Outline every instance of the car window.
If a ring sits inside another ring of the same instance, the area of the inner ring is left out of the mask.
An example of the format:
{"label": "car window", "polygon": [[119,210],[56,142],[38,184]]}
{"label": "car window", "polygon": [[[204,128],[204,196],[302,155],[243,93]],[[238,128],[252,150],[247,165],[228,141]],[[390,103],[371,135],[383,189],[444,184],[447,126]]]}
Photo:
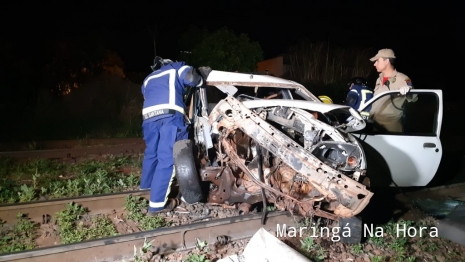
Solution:
{"label": "car window", "polygon": [[417,100],[413,103],[406,103],[403,109],[402,126],[403,124],[403,133],[409,135],[436,135],[438,114],[439,110],[439,99],[436,93],[420,93]]}
{"label": "car window", "polygon": [[[401,116],[399,120],[402,131],[395,132],[391,132],[383,128],[382,124],[375,121],[376,120],[367,121],[367,125],[365,129],[354,133],[369,134],[387,134],[400,135],[423,136],[436,136],[437,122],[439,110],[439,98],[436,93],[416,93],[412,92],[408,95],[409,99],[402,104],[397,104],[395,108],[400,111]],[[387,95],[395,98],[398,95],[396,94]]]}

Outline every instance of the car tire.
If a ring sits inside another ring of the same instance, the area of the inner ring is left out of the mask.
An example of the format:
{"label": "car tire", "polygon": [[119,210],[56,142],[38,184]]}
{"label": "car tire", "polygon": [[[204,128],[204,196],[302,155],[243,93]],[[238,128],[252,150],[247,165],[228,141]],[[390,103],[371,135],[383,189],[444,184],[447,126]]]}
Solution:
{"label": "car tire", "polygon": [[205,198],[205,194],[202,188],[200,178],[197,171],[197,167],[194,159],[193,152],[193,141],[188,139],[178,141],[174,144],[173,151],[174,163],[176,175],[179,186],[179,190],[184,200],[189,204],[193,204],[199,202],[203,202]]}
{"label": "car tire", "polygon": [[347,218],[340,218],[339,221],[340,232],[346,231],[347,228],[351,229],[350,230],[350,234],[348,237],[344,237],[344,234],[341,235],[341,241],[342,243],[353,244],[357,244],[362,242],[363,232],[363,227],[362,229],[363,224],[361,219],[357,217],[353,216],[355,217]]}

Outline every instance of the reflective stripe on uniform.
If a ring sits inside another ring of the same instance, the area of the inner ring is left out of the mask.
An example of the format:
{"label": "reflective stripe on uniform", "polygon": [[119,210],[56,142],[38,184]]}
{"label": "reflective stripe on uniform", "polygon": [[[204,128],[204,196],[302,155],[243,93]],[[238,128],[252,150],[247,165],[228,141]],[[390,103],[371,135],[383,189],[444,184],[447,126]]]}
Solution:
{"label": "reflective stripe on uniform", "polygon": [[363,89],[361,90],[362,98],[362,99],[358,109],[356,110],[359,110],[364,106],[367,101],[367,94],[372,94],[373,92],[371,90]]}
{"label": "reflective stripe on uniform", "polygon": [[[171,69],[149,77],[144,81],[144,89],[145,89],[149,81],[166,75],[169,74],[169,100],[167,104],[161,104],[144,108],[143,108],[142,112],[142,116],[158,110],[163,110],[168,109],[175,110],[183,114],[184,114],[184,110],[185,109],[180,106],[176,105],[175,100],[176,102],[176,88],[175,83],[176,77],[175,75],[176,71],[175,69]],[[182,66],[179,72],[181,72],[190,66]]]}
{"label": "reflective stripe on uniform", "polygon": [[149,207],[154,208],[163,208],[165,205],[168,199],[168,197],[171,191],[172,182],[174,181],[175,173],[175,169],[173,166],[173,169],[169,184],[168,185],[165,195],[164,200],[163,202],[155,202],[149,201]]}
{"label": "reflective stripe on uniform", "polygon": [[152,106],[145,108],[143,108],[142,113],[144,115],[157,110],[170,109],[175,110],[183,114],[184,114],[184,109],[181,107],[173,103],[174,104],[163,104]]}
{"label": "reflective stripe on uniform", "polygon": [[180,78],[184,70],[188,69],[190,66],[185,65],[181,67],[178,71],[178,75]]}

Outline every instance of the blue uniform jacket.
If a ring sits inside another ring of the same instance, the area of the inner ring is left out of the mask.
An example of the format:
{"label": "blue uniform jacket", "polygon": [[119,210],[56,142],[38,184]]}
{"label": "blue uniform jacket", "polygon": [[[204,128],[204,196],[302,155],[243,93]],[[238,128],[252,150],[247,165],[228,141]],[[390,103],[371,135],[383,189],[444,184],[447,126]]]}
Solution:
{"label": "blue uniform jacket", "polygon": [[184,114],[185,107],[183,99],[185,91],[185,86],[192,86],[190,87],[200,86],[203,84],[203,80],[201,76],[197,74],[196,70],[191,66],[185,64],[185,62],[174,62],[163,66],[146,77],[141,88],[144,99],[142,114],[143,116],[144,122],[150,122],[174,114]]}
{"label": "blue uniform jacket", "polygon": [[[358,111],[360,110],[362,106],[371,99],[373,98],[373,92],[366,87],[367,86],[353,85],[347,95],[345,102],[346,105],[350,106]],[[371,108],[371,105],[364,110],[365,111],[369,112]]]}

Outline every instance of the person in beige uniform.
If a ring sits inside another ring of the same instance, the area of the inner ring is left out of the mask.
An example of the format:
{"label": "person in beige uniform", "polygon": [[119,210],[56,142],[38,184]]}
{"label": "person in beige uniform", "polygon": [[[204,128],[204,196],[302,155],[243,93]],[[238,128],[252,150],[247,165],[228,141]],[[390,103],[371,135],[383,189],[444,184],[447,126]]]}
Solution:
{"label": "person in beige uniform", "polygon": [[405,101],[416,101],[417,97],[415,96],[407,95],[413,87],[411,80],[408,76],[396,70],[394,65],[396,57],[392,49],[381,49],[370,61],[375,62],[374,65],[379,73],[380,73],[375,85],[374,92],[375,97],[380,94],[387,91],[399,90],[401,95],[395,94],[383,97],[374,102],[370,111],[370,118],[383,127],[389,132],[402,132],[403,130],[401,122],[401,118],[403,114],[402,108]]}

